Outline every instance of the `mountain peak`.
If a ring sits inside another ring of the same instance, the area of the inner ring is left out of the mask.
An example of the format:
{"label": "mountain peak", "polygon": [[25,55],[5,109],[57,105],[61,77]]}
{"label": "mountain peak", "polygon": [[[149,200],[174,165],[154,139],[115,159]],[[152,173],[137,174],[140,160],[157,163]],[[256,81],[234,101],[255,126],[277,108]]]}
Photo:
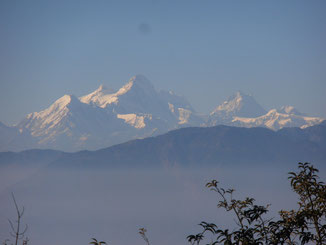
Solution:
{"label": "mountain peak", "polygon": [[279,112],[275,109],[270,109],[266,114],[266,116],[269,116],[279,114]]}
{"label": "mountain peak", "polygon": [[256,101],[252,96],[244,93],[240,91],[237,92],[231,96],[214,110],[211,114],[212,115],[216,114],[217,115],[221,115],[229,117],[230,116],[251,117],[255,117],[260,116],[266,113],[266,112]]}
{"label": "mountain peak", "polygon": [[136,75],[131,78],[130,78],[129,82],[131,81],[137,83],[144,83],[151,84],[151,83],[144,75],[138,74]]}
{"label": "mountain peak", "polygon": [[240,100],[238,99],[248,98],[252,98],[253,100],[253,96],[249,94],[247,94],[241,91],[238,91],[236,92],[231,96],[228,98],[226,102],[237,99]]}
{"label": "mountain peak", "polygon": [[234,96],[237,97],[241,97],[248,96],[252,97],[252,96],[241,91],[238,91],[234,93]]}
{"label": "mountain peak", "polygon": [[105,85],[101,84],[96,90],[87,95],[80,97],[80,101],[87,104],[93,103],[98,105],[101,107],[105,107],[107,103],[110,103],[107,101],[110,101],[109,96],[110,98],[112,93],[113,95],[114,91],[111,89],[106,87]]}
{"label": "mountain peak", "polygon": [[[106,86],[102,84],[97,88],[97,89],[88,95],[85,96],[88,96],[93,95],[91,96],[98,95],[105,95],[114,93],[113,89],[109,88]],[[84,95],[83,97],[85,97]]]}
{"label": "mountain peak", "polygon": [[101,84],[95,91],[99,92],[103,92],[109,90],[105,85]]}
{"label": "mountain peak", "polygon": [[72,110],[78,109],[81,102],[73,95],[65,95],[58,99],[49,107],[39,112],[34,112],[27,115],[24,120],[19,123],[18,128],[29,128],[32,132],[32,136],[38,136],[42,133],[46,132],[47,129],[52,128],[60,123],[63,118]]}
{"label": "mountain peak", "polygon": [[151,93],[155,92],[154,86],[152,84],[145,76],[141,75],[137,75],[135,76],[134,76],[129,80],[127,84],[126,84],[121,88],[119,90],[116,94],[119,96],[120,95],[122,95],[135,88],[138,89]]}
{"label": "mountain peak", "polygon": [[281,107],[281,108],[277,110],[280,113],[287,114],[291,114],[303,116],[304,114],[298,111],[295,107],[288,105],[284,106]]}
{"label": "mountain peak", "polygon": [[53,106],[57,107],[62,108],[68,105],[68,104],[75,103],[79,103],[78,97],[77,99],[74,95],[64,95],[53,103]]}
{"label": "mountain peak", "polygon": [[154,86],[152,84],[145,76],[141,75],[135,75],[137,76],[133,76],[129,81],[129,83],[133,83],[132,84],[142,88],[143,89],[150,89],[154,90]]}

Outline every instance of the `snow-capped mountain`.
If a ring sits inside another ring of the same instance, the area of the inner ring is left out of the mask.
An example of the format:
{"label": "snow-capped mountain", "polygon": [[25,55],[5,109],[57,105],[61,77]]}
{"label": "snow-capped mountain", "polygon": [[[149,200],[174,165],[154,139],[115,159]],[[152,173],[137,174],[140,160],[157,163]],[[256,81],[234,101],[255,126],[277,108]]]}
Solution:
{"label": "snow-capped mountain", "polygon": [[175,119],[170,112],[168,105],[161,97],[147,78],[141,75],[139,75],[130,79],[128,83],[126,84],[116,92],[111,92],[102,86],[94,92],[88,95],[80,97],[80,101],[84,103],[96,105],[100,107],[116,113],[122,118],[130,118],[130,114],[140,115],[148,118],[161,117],[162,120],[165,119],[167,124],[174,123]]}
{"label": "snow-capped mountain", "polygon": [[166,106],[162,104],[158,97],[155,89],[149,80],[145,77],[141,75],[133,76],[122,88],[115,92],[105,88],[106,87],[101,86],[95,91],[90,94],[80,97],[80,101],[88,104],[92,103],[102,108],[113,108],[119,113],[144,113],[155,112],[159,109],[167,110]]}
{"label": "snow-capped mountain", "polygon": [[303,128],[321,123],[323,119],[315,117],[309,117],[299,112],[293,106],[285,106],[277,110],[273,109],[267,112],[260,106],[252,96],[239,92],[230,97],[227,101],[216,107],[208,117],[197,114],[191,105],[184,97],[177,95],[171,91],[157,91],[147,78],[140,74],[131,78],[126,84],[116,91],[107,88],[102,85],[94,91],[78,98],[73,95],[64,95],[43,111],[28,114],[22,121],[15,126],[9,127],[0,122],[0,151],[17,151],[34,148],[46,148],[66,151],[93,150],[117,144],[133,139],[143,138],[164,133],[170,130],[190,126],[213,126],[221,124],[233,126],[248,127],[265,127],[276,130],[285,127],[299,127]]}
{"label": "snow-capped mountain", "polygon": [[[4,125],[0,125],[0,134],[1,138],[0,147],[0,151],[11,150],[21,150],[29,148],[48,148],[69,151],[73,151],[85,149],[93,150],[127,141],[131,139],[142,138],[166,132],[170,130],[183,126],[192,125],[198,125],[202,122],[186,99],[171,92],[157,91],[155,89],[149,80],[143,76],[139,75],[130,79],[128,83],[126,84],[116,92],[101,85],[98,89],[87,95],[78,98],[72,95],[65,95],[57,100],[49,107],[42,111],[29,114],[15,127],[10,128]],[[8,141],[18,142],[23,134],[29,136],[31,140],[29,146],[21,145],[8,145]]]}
{"label": "snow-capped mountain", "polygon": [[207,124],[209,126],[214,126],[220,124],[228,124],[232,121],[234,117],[255,117],[260,116],[265,114],[266,112],[256,101],[251,95],[247,95],[241,92],[236,93],[230,97],[220,105],[215,108],[210,114]]}
{"label": "snow-capped mountain", "polygon": [[189,124],[193,125],[195,122],[199,125],[202,121],[198,117],[190,104],[184,97],[176,95],[171,91],[156,91],[154,87],[148,79],[140,74],[131,78],[127,84],[126,84],[116,92],[109,90],[102,86],[90,94],[80,97],[80,101],[84,103],[95,105],[116,113],[118,118],[123,119],[129,124],[137,128],[144,127],[143,120],[146,119],[153,122],[157,120],[166,125],[169,129],[178,127],[177,125]]}
{"label": "snow-capped mountain", "polygon": [[282,106],[279,110],[272,109],[267,112],[259,105],[251,95],[247,95],[241,92],[237,92],[227,100],[210,113],[206,126],[215,126],[221,124],[232,126],[247,127],[265,127],[276,130],[286,127],[297,127],[304,128],[321,123],[324,119],[316,117],[309,117],[299,111],[292,106]]}
{"label": "snow-capped mountain", "polygon": [[128,140],[129,136],[123,134],[129,128],[121,121],[116,119],[115,114],[98,107],[94,107],[79,101],[79,99],[72,95],[65,95],[56,101],[48,108],[40,112],[35,112],[30,114],[16,126],[22,131],[28,131],[34,139],[38,140],[34,147],[41,148],[64,149],[70,151],[78,149],[95,149],[104,145],[110,145]]}
{"label": "snow-capped mountain", "polygon": [[272,109],[264,115],[259,117],[253,118],[238,117],[234,117],[230,125],[244,127],[266,127],[271,129],[276,130],[286,127],[297,127],[304,128],[315,125],[321,123],[323,119],[316,117],[309,117],[298,115],[291,113],[287,114],[278,112],[276,109]]}

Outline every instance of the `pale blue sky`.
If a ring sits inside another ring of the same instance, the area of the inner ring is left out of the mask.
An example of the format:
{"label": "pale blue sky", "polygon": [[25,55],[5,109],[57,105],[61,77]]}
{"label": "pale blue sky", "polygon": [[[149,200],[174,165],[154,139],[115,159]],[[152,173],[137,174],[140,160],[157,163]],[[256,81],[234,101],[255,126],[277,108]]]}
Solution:
{"label": "pale blue sky", "polygon": [[326,1],[276,0],[272,1],[250,0],[243,1],[201,0],[196,1],[154,0],[150,1],[78,0],[51,1],[39,0],[1,0],[0,8],[0,121],[7,123],[16,123],[28,113],[43,109],[65,94],[83,95],[94,90],[102,83],[113,88],[119,88],[133,75],[142,74],[148,77],[158,89],[172,90],[185,96],[193,105],[197,111],[207,113],[237,90],[250,93],[267,109],[287,104],[294,105],[300,110],[309,114],[326,117]]}

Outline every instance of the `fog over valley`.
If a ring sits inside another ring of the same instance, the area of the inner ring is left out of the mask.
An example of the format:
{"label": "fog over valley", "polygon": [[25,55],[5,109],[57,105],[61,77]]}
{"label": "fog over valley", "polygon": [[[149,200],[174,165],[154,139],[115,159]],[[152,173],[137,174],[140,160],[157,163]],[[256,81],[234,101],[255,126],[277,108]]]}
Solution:
{"label": "fog over valley", "polygon": [[[96,168],[92,170],[76,168],[40,169],[33,173],[28,173],[23,169],[18,169],[8,171],[2,167],[0,171],[1,200],[0,215],[0,237],[6,237],[9,231],[8,219],[15,219],[15,212],[10,193],[14,192],[19,206],[24,206],[26,211],[23,220],[29,226],[27,235],[35,245],[48,244],[73,244],[84,243],[94,237],[104,240],[111,244],[144,244],[138,233],[138,228],[145,227],[148,231],[148,236],[153,244],[187,244],[186,237],[200,229],[198,225],[201,221],[214,222],[221,225],[233,227],[233,217],[216,207],[218,199],[215,193],[206,189],[205,184],[212,179],[217,179],[223,187],[237,189],[235,196],[241,198],[248,196],[256,198],[259,204],[272,204],[271,211],[267,216],[276,216],[276,210],[296,208],[296,196],[291,191],[286,172],[296,168],[296,164],[275,168],[271,165],[267,167],[257,167],[243,166],[237,163],[221,165],[211,168],[160,168],[148,170],[142,168],[136,169],[124,169]],[[13,182],[8,187],[8,178]],[[21,170],[26,174],[22,176]]]}

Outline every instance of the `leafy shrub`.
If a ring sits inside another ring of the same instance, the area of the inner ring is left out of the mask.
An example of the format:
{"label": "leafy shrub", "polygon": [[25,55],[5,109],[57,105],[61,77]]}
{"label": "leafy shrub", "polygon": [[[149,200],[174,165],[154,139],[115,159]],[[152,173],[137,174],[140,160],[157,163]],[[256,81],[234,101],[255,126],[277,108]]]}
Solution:
{"label": "leafy shrub", "polygon": [[281,210],[279,213],[279,219],[275,221],[270,219],[266,219],[265,215],[268,211],[269,205],[264,206],[256,205],[254,198],[246,198],[242,200],[235,199],[233,196],[234,190],[221,188],[218,181],[214,180],[206,184],[206,187],[213,191],[219,196],[220,200],[217,206],[226,210],[226,212],[233,212],[236,220],[235,223],[236,228],[232,231],[220,227],[213,223],[203,222],[199,224],[202,228],[201,232],[195,235],[189,235],[187,238],[192,245],[199,245],[207,233],[211,233],[215,239],[209,244],[239,245],[284,244],[305,244],[310,243],[319,245],[326,244],[326,187],[324,183],[319,181],[318,170],[309,163],[298,163],[299,172],[290,172],[288,177],[293,191],[298,194],[298,202],[299,206],[298,210],[293,210],[287,211]]}

